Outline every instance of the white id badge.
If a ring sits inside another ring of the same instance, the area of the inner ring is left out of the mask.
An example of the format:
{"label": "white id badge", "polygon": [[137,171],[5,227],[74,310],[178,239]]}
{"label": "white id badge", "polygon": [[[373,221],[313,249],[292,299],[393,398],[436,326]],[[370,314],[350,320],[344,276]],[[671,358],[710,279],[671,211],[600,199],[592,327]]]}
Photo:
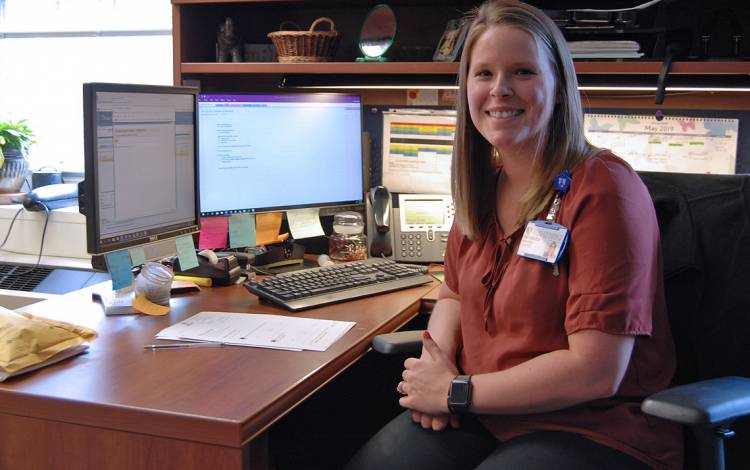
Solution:
{"label": "white id badge", "polygon": [[569,235],[569,231],[565,226],[552,222],[538,220],[528,222],[518,248],[517,254],[524,257],[541,261],[552,264],[557,264],[567,246]]}

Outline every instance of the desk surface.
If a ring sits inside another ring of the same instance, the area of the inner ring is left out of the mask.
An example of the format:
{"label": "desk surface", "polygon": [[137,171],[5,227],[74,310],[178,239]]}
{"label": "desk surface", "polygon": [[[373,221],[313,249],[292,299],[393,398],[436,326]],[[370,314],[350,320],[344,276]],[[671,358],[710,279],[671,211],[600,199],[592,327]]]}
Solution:
{"label": "desk surface", "polygon": [[[59,422],[236,448],[243,446],[365,353],[374,335],[396,330],[418,313],[421,297],[434,287],[429,285],[291,314],[259,302],[241,286],[217,287],[194,293],[174,296],[171,301],[172,312],[163,318],[134,315],[105,317],[99,305],[91,301],[91,292],[100,285],[25,307],[24,312],[70,321],[93,328],[99,332],[88,353],[41,370],[0,383],[0,414]],[[233,346],[213,348],[149,351],[143,349],[144,345],[154,343],[154,333],[200,311],[217,311],[270,313],[357,322],[352,329],[325,352],[296,352]]]}

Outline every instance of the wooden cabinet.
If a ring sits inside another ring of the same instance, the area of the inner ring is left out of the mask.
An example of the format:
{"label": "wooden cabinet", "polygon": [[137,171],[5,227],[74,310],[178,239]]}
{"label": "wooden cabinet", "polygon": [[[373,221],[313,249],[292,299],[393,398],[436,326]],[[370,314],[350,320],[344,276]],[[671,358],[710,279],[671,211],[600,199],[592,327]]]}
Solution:
{"label": "wooden cabinet", "polygon": [[[449,82],[454,81],[459,63],[431,62],[431,52],[440,39],[447,20],[460,16],[478,2],[462,0],[395,0],[389,3],[394,9],[398,23],[398,30],[392,51],[388,54],[395,61],[378,63],[356,63],[359,29],[374,1],[351,0],[343,1],[315,0],[173,0],[174,84],[199,84],[203,90],[240,90],[275,91],[284,78],[314,77],[317,81],[335,84],[345,78],[363,78],[388,83],[399,79],[413,83],[414,87],[438,79]],[[292,21],[305,28],[321,15],[333,19],[342,39],[334,61],[317,63],[285,63],[267,62],[215,63],[215,42],[217,26],[228,16],[234,19],[243,44],[270,44],[266,34],[277,29],[283,21]],[[720,84],[725,80],[750,88],[750,61],[678,61],[673,64],[670,73],[675,76],[688,77]],[[660,61],[576,61],[576,69],[581,79],[615,75],[626,83],[630,77],[655,85],[662,65]],[[693,92],[668,93],[662,108],[703,108],[750,109],[750,92]],[[653,91],[610,91],[584,92],[585,105],[596,107],[655,107]],[[358,90],[369,104],[405,104],[407,94],[402,90]],[[408,60],[421,53],[421,61]]]}
{"label": "wooden cabinet", "polygon": [[[284,76],[309,74],[331,76],[350,75],[375,77],[396,75],[455,76],[458,64],[432,62],[431,57],[448,20],[460,16],[476,2],[470,1],[449,1],[401,0],[389,2],[396,14],[398,29],[394,44],[388,54],[395,61],[380,63],[355,63],[354,59],[360,55],[357,45],[360,28],[369,10],[378,2],[357,0],[337,1],[293,1],[275,0],[215,1],[173,0],[174,50],[174,84],[199,82],[203,89],[240,89],[271,90],[276,88]],[[266,34],[276,30],[283,21],[291,21],[306,29],[317,17],[330,17],[343,37],[333,62],[288,64],[270,63],[214,63],[216,28],[227,16],[234,19],[244,44],[271,43]],[[421,62],[406,61],[421,53]]]}

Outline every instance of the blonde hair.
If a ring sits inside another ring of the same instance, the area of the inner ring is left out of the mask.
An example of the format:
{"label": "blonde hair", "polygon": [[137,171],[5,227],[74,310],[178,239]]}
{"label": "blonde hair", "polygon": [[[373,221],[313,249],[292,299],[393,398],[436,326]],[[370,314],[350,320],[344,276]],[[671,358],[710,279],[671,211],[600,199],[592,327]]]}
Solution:
{"label": "blonde hair", "polygon": [[513,26],[529,33],[534,39],[540,52],[549,59],[555,75],[556,102],[548,128],[538,139],[539,151],[534,163],[534,174],[529,188],[522,198],[518,223],[522,224],[534,217],[548,205],[554,193],[553,180],[563,169],[571,170],[593,153],[594,148],[585,138],[583,130],[583,114],[574,66],[563,35],[551,19],[536,8],[516,0],[489,0],[472,11],[464,20],[470,23],[460,63],[456,130],[451,182],[456,213],[455,218],[462,232],[471,239],[477,238],[481,230],[481,224],[494,204],[487,205],[486,200],[494,191],[496,162],[492,145],[482,136],[474,125],[469,114],[467,84],[471,53],[478,38],[493,25]]}

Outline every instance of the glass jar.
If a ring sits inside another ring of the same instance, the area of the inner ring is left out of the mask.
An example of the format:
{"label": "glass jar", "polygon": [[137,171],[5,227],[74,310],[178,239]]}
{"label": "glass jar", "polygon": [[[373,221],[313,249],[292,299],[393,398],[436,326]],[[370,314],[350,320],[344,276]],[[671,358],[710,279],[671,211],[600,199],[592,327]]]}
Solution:
{"label": "glass jar", "polygon": [[147,262],[142,267],[140,273],[135,279],[135,296],[143,294],[147,300],[160,305],[168,306],[170,301],[171,285],[174,278],[173,272],[165,266],[159,263],[151,262]]}
{"label": "glass jar", "polygon": [[363,260],[367,258],[367,246],[366,237],[364,233],[364,222],[361,214],[354,212],[342,212],[334,215],[333,224],[333,232],[329,238],[329,257],[334,260],[345,261]]}

